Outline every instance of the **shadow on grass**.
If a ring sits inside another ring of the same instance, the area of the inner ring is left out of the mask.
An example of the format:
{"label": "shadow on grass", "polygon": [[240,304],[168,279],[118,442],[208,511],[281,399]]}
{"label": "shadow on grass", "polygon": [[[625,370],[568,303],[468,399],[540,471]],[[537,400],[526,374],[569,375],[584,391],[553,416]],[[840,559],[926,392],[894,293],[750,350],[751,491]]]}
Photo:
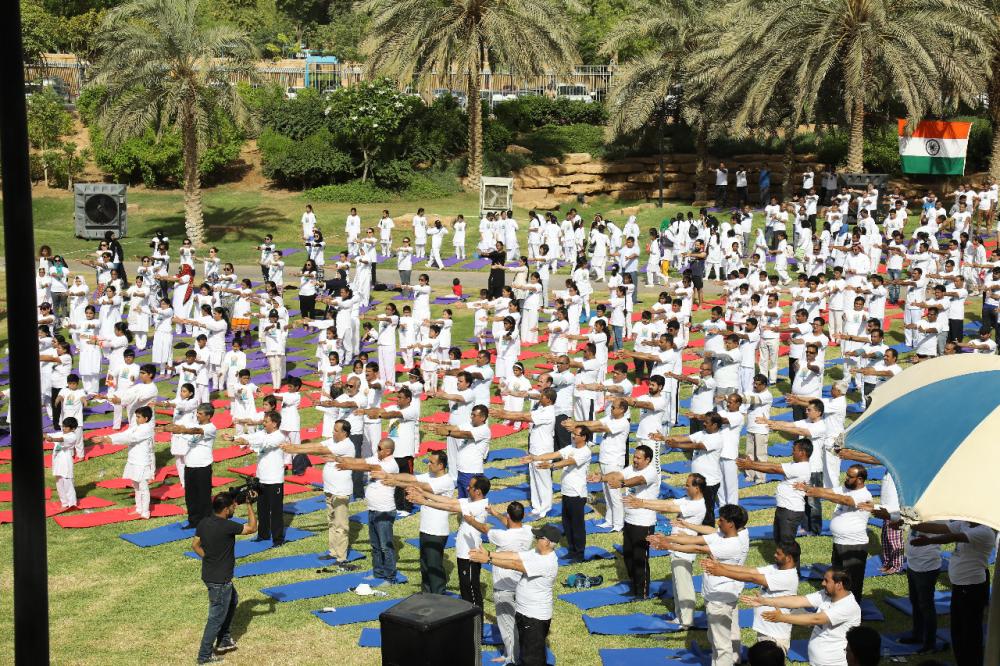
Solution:
{"label": "shadow on grass", "polygon": [[259,598],[255,599],[244,599],[239,603],[235,612],[231,626],[231,634],[236,641],[246,633],[253,618],[261,616],[275,613],[277,601],[271,598]]}
{"label": "shadow on grass", "polygon": [[[216,243],[224,240],[228,243],[251,242],[256,244],[265,233],[274,232],[282,224],[291,224],[285,215],[273,207],[254,207],[248,206],[224,207],[208,204],[204,208],[204,220],[207,243]],[[146,219],[148,223],[172,239],[171,246],[179,245],[179,241],[186,235],[183,211],[176,214],[163,216],[152,216]]]}

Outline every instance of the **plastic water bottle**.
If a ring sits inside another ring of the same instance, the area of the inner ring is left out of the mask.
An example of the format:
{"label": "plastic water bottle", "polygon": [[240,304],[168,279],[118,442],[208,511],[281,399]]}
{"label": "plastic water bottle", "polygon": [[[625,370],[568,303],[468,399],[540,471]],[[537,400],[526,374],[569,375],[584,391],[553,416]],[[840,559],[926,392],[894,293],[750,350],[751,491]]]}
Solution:
{"label": "plastic water bottle", "polygon": [[329,613],[336,612],[337,609],[334,607],[324,607],[319,611],[325,613]]}

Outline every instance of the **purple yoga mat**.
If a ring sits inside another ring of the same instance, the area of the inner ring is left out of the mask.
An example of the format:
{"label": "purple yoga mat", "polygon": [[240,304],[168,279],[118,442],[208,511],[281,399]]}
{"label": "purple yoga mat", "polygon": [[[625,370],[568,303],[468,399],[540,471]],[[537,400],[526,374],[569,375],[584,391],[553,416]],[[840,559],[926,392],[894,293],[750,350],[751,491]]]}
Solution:
{"label": "purple yoga mat", "polygon": [[405,295],[401,294],[393,297],[391,300],[396,301],[413,301],[414,299],[412,295]]}
{"label": "purple yoga mat", "polygon": [[441,297],[436,297],[432,302],[433,304],[444,305],[456,303],[460,300],[458,296],[445,296]]}
{"label": "purple yoga mat", "polygon": [[467,259],[455,257],[450,257],[443,260],[445,267],[452,267],[466,260]]}
{"label": "purple yoga mat", "polygon": [[294,247],[296,248],[281,249],[282,255],[283,257],[286,256],[297,253],[302,252],[304,248]]}
{"label": "purple yoga mat", "polygon": [[294,368],[296,369],[289,370],[287,374],[291,376],[300,378],[314,373],[315,371],[309,368]]}
{"label": "purple yoga mat", "polygon": [[491,264],[491,259],[476,259],[460,267],[464,270],[477,270],[485,267]]}
{"label": "purple yoga mat", "polygon": [[299,338],[308,337],[316,334],[316,331],[307,329],[293,329],[288,332],[288,337],[295,338]]}
{"label": "purple yoga mat", "polygon": [[268,367],[268,363],[265,357],[260,359],[248,360],[245,367],[250,370],[263,369]]}
{"label": "purple yoga mat", "polygon": [[10,434],[6,435],[0,436],[0,448],[10,446],[12,440]]}

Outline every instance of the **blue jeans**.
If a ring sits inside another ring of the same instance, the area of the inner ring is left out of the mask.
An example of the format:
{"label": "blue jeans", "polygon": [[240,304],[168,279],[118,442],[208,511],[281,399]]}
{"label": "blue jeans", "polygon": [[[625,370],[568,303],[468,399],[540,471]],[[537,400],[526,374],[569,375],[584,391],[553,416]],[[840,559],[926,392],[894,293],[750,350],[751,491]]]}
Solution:
{"label": "blue jeans", "polygon": [[624,331],[624,326],[611,325],[612,333],[612,344],[611,351],[617,351],[623,349]]}
{"label": "blue jeans", "polygon": [[394,580],[397,574],[396,565],[396,553],[393,541],[393,528],[396,515],[394,511],[369,511],[369,538],[372,551],[373,575],[377,578],[389,580]]}
{"label": "blue jeans", "polygon": [[238,595],[231,581],[226,583],[205,583],[208,590],[209,602],[209,612],[198,655],[198,662],[205,662],[212,656],[215,645],[230,637],[230,627],[238,602]]}
{"label": "blue jeans", "polygon": [[468,486],[477,474],[465,472],[458,472],[457,476],[456,485],[458,493],[458,498],[468,498]]}
{"label": "blue jeans", "polygon": [[[888,299],[890,303],[898,303],[899,297],[899,286],[891,283],[888,287]],[[902,271],[897,269],[887,269],[887,276],[889,281],[900,279]]]}

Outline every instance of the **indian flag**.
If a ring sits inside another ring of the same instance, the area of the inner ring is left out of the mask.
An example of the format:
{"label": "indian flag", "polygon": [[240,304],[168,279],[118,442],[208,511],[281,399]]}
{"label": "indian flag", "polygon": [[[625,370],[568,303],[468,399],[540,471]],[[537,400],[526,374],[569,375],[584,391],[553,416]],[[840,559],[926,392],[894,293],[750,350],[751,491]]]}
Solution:
{"label": "indian flag", "polygon": [[971,126],[971,122],[928,121],[920,121],[910,136],[906,135],[907,120],[900,119],[898,123],[899,149],[903,173],[950,175],[963,175],[965,170],[965,160]]}

